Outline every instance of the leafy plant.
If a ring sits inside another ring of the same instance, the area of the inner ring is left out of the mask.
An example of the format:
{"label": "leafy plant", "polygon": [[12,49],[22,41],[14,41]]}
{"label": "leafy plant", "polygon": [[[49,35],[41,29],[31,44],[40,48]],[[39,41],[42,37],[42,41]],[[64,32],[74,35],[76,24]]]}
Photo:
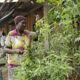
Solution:
{"label": "leafy plant", "polygon": [[[72,79],[77,80],[78,77],[80,72],[79,69],[80,71],[80,35],[79,37],[80,32],[79,29],[80,25],[79,21],[80,17],[80,8],[79,4],[80,4],[79,0],[47,0],[48,5],[49,9],[49,11],[47,15],[36,23],[36,30],[39,26],[41,28],[40,30],[40,34],[37,42],[32,42],[32,45],[29,54],[25,55],[22,59],[21,66],[16,69],[16,80],[74,80]],[[48,39],[49,46],[48,49],[45,49],[46,44],[44,44],[47,39]],[[45,0],[37,0],[37,2],[45,2]],[[24,62],[23,59],[23,58],[25,58]],[[47,35],[46,33],[47,31]]]}

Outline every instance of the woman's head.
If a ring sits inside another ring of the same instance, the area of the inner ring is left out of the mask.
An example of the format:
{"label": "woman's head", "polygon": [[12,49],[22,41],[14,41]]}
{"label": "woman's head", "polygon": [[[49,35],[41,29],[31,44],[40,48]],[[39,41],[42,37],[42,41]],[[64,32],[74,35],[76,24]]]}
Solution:
{"label": "woman's head", "polygon": [[16,24],[16,29],[21,32],[23,32],[26,26],[26,20],[24,16],[17,16],[14,18],[15,26]]}

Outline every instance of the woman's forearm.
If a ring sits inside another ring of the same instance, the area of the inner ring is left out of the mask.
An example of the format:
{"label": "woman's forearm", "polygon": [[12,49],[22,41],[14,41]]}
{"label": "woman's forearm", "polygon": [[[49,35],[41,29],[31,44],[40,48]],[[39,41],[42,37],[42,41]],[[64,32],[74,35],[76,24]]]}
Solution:
{"label": "woman's forearm", "polygon": [[13,54],[11,53],[16,53],[16,50],[11,49],[7,48],[4,48],[4,53]]}
{"label": "woman's forearm", "polygon": [[9,54],[17,53],[18,54],[23,54],[24,52],[24,50],[20,49],[14,49],[16,50],[6,47],[5,45],[4,50],[4,54],[8,53]]}

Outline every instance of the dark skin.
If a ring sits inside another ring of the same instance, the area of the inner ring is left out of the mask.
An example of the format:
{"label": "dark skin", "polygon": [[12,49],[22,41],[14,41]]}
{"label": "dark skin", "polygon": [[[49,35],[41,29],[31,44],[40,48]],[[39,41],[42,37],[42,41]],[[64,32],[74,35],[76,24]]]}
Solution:
{"label": "dark skin", "polygon": [[[20,21],[17,25],[16,23],[16,29],[18,33],[18,35],[22,35],[23,32],[26,26],[26,24],[25,20]],[[22,54],[24,53],[24,50],[18,49],[13,50],[12,48],[5,45],[4,49],[4,53],[13,54],[13,53]]]}

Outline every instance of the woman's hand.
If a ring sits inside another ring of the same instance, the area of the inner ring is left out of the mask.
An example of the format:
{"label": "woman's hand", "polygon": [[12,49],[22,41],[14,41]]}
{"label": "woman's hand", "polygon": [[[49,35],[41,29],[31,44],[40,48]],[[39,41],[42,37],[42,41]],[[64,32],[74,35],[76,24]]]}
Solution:
{"label": "woman's hand", "polygon": [[16,48],[15,53],[22,54],[24,53],[24,50],[22,49],[17,49]]}

